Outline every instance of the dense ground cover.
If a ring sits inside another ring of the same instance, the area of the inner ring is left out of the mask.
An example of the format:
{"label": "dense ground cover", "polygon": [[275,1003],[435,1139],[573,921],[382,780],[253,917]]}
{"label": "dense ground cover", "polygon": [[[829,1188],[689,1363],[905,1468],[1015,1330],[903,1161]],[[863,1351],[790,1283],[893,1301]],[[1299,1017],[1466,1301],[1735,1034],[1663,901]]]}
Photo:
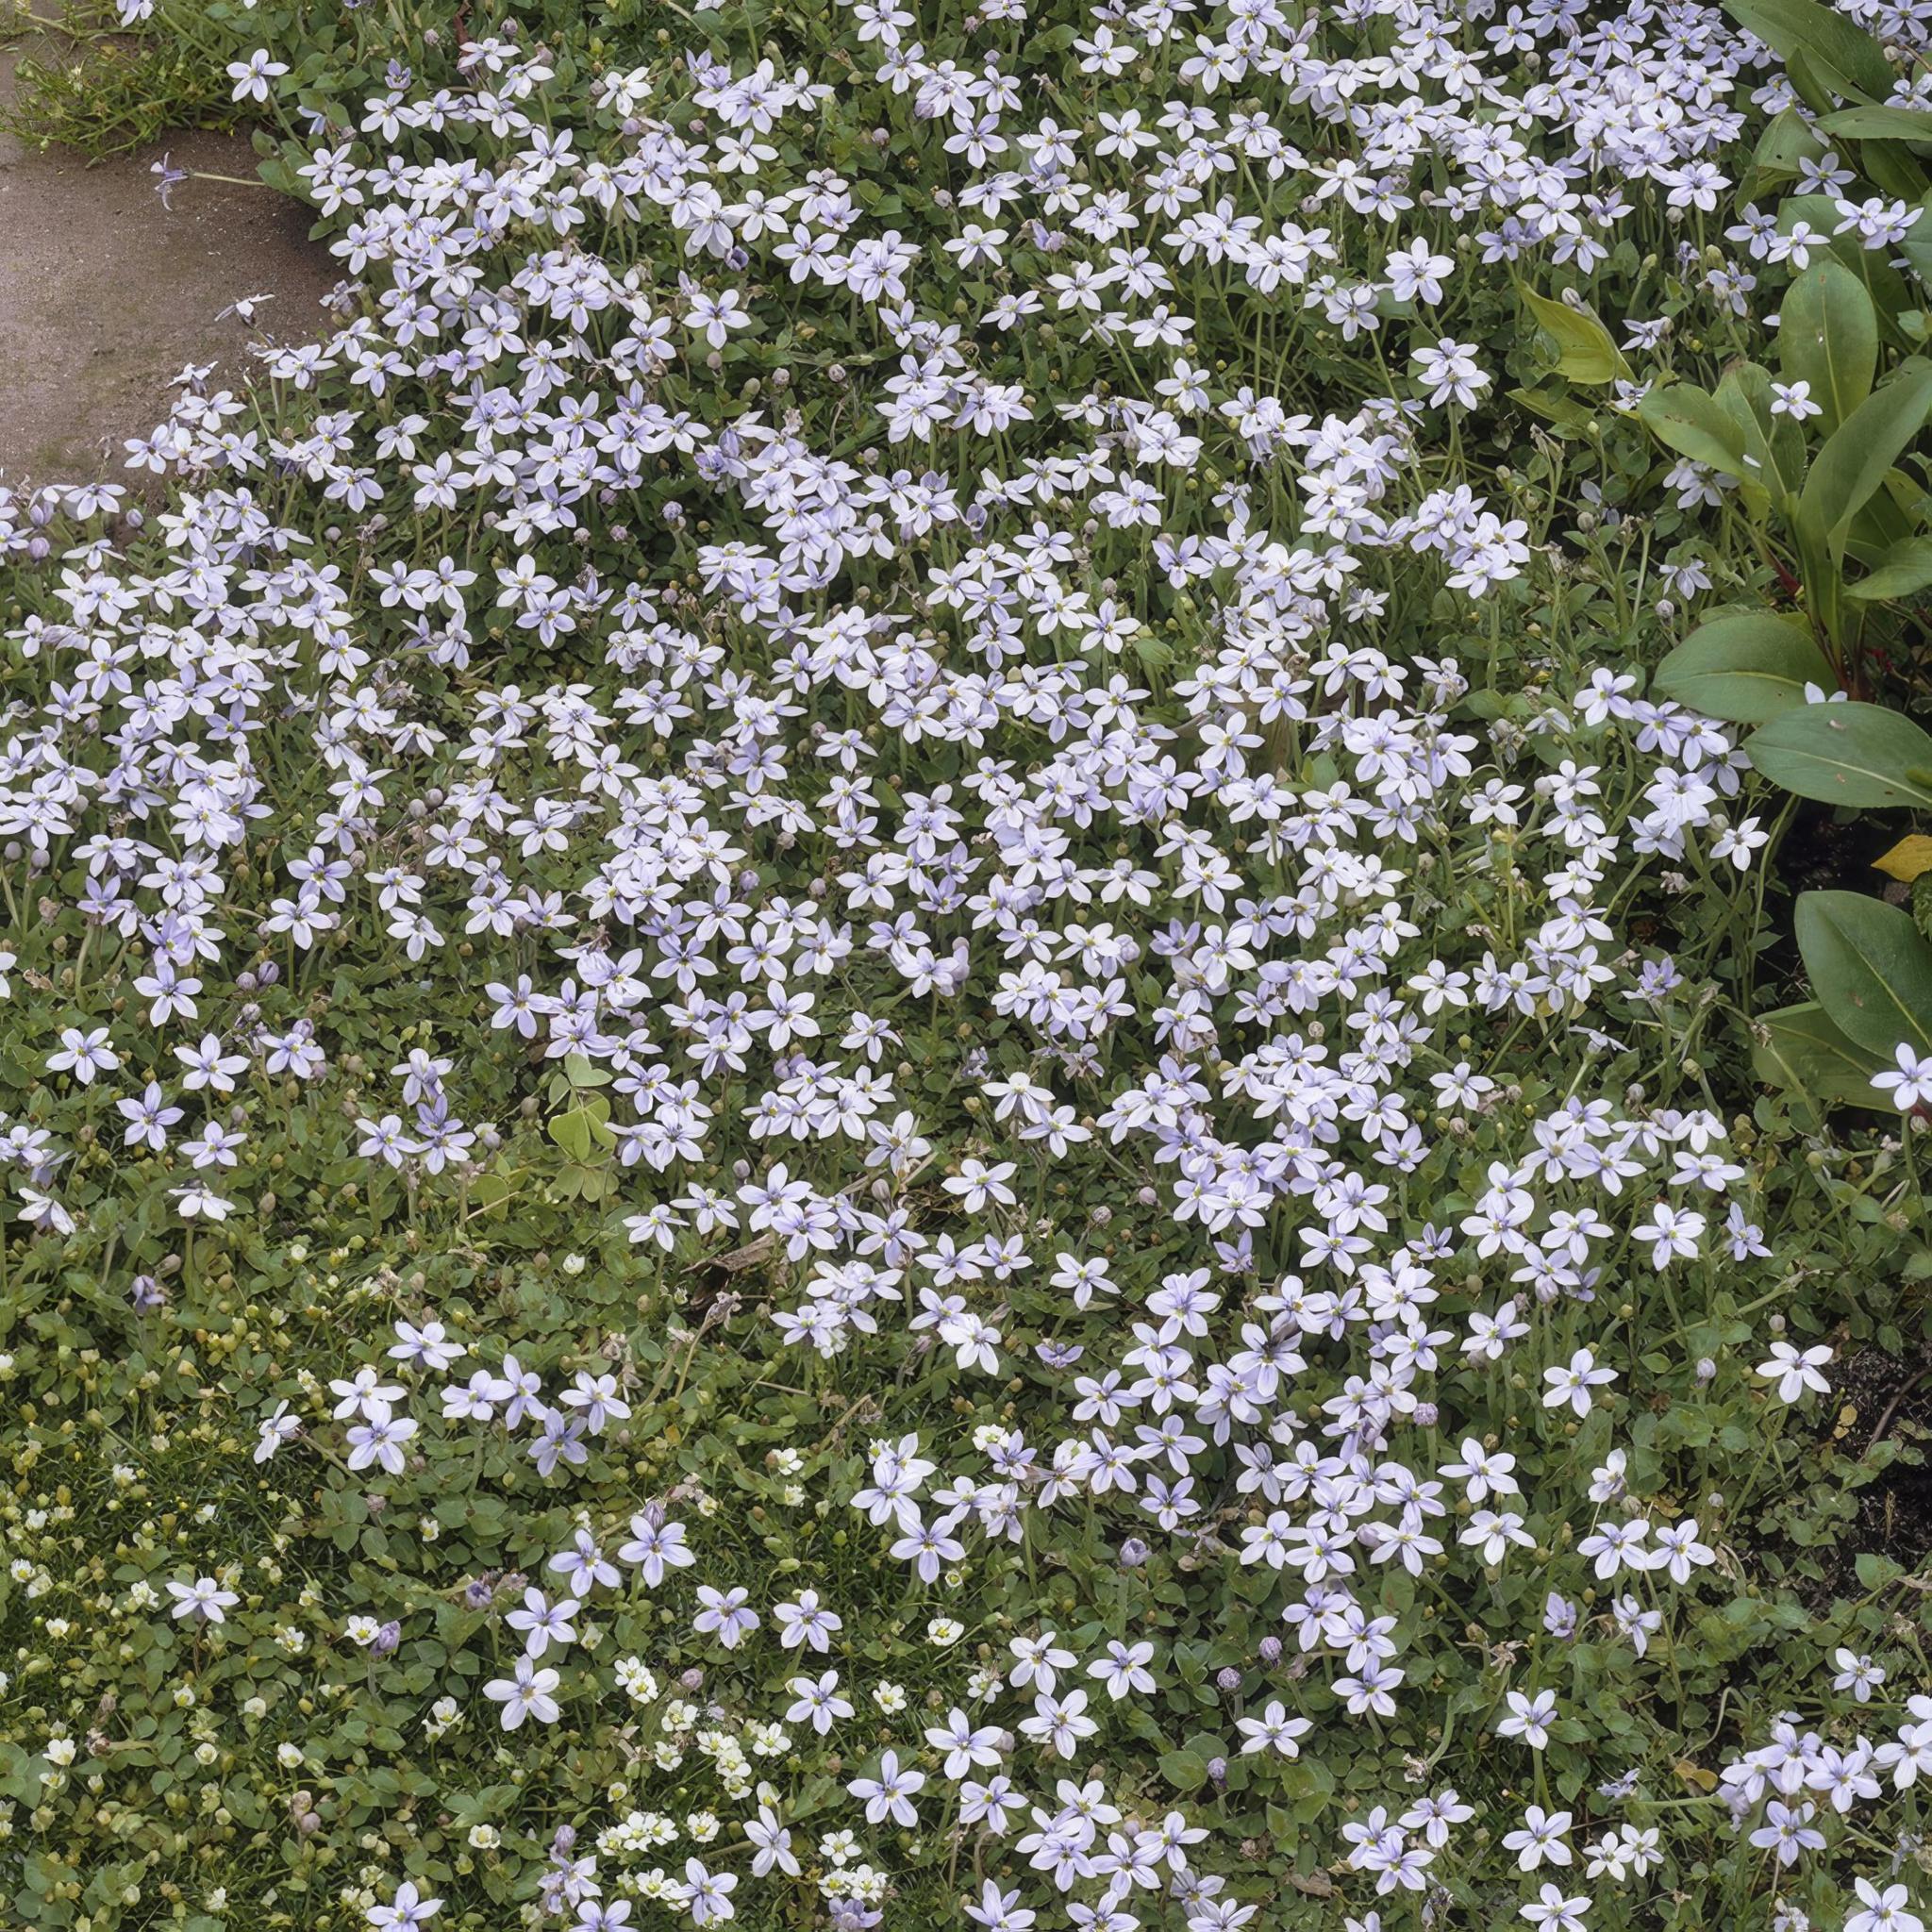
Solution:
{"label": "dense ground cover", "polygon": [[[23,1923],[65,1926],[979,1925],[991,1928],[1776,1925],[1915,1932],[1932,1730],[1925,1603],[1922,941],[1862,865],[1909,830],[1914,756],[1825,757],[1816,733],[1907,732],[1919,628],[1919,14],[1762,8],[1763,45],[1712,8],[897,7],[532,23],[216,3],[124,18],[225,71],[278,183],[310,198],[349,282],[330,327],[267,346],[251,386],[196,374],[130,460],[165,489],[145,512],[114,486],[6,493],[6,1268],[0,1859]],[[1791,799],[1820,789],[1888,815],[1847,824]]]}

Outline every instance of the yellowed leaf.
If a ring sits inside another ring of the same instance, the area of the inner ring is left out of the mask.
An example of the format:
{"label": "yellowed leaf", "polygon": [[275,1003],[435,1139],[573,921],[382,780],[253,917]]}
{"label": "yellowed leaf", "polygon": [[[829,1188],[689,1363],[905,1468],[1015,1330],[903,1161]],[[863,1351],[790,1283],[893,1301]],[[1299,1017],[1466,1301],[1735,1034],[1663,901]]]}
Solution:
{"label": "yellowed leaf", "polygon": [[1932,835],[1910,835],[1903,839],[1874,863],[1874,868],[1900,881],[1909,883],[1932,868]]}

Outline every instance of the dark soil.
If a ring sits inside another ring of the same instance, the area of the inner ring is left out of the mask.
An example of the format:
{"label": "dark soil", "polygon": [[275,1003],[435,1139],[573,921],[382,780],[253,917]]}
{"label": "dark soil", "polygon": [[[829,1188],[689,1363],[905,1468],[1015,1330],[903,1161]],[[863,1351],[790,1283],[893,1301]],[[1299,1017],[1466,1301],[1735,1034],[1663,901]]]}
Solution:
{"label": "dark soil", "polygon": [[1792,826],[1778,849],[1774,878],[1783,899],[1771,915],[1776,938],[1760,957],[1758,970],[1759,1007],[1766,1009],[1810,997],[1792,930],[1790,908],[1799,893],[1819,890],[1848,891],[1890,897],[1904,904],[1907,889],[1874,869],[1874,861],[1887,853],[1912,826],[1909,813],[1865,811],[1841,819],[1829,805],[1801,801]]}
{"label": "dark soil", "polygon": [[1871,1551],[1914,1570],[1932,1556],[1932,1354],[1898,1360],[1876,1350],[1863,1350],[1843,1359],[1834,1378],[1840,1405],[1857,1410],[1841,1446],[1846,1452],[1867,1456],[1883,1442],[1903,1450],[1877,1479],[1856,1492],[1859,1515],[1841,1559],[1848,1574],[1856,1555]]}

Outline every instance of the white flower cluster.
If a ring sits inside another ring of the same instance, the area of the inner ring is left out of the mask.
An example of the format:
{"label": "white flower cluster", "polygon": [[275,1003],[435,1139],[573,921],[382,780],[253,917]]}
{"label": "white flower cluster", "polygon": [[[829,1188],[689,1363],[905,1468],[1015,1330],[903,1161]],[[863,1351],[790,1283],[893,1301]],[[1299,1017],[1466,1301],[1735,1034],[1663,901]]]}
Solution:
{"label": "white flower cluster", "polygon": [[[0,498],[0,545],[38,568],[45,594],[9,634],[35,692],[0,749],[0,827],[87,939],[41,1043],[51,1104],[7,1124],[20,1213],[68,1236],[146,1174],[82,1159],[97,1116],[164,1159],[175,1215],[215,1224],[253,1210],[261,1103],[304,1090],[347,1102],[346,1159],[413,1191],[468,1188],[515,1131],[475,1114],[492,1055],[590,1075],[602,1108],[584,1146],[615,1166],[622,1226],[647,1257],[753,1250],[756,1335],[790,1373],[826,1381],[856,1360],[876,1439],[852,1482],[786,1464],[902,1569],[906,1597],[956,1591],[927,1629],[955,1691],[923,1714],[889,1681],[873,1688],[879,1718],[905,1720],[875,1753],[859,1745],[857,1612],[829,1581],[742,1582],[672,1509],[687,1493],[622,1507],[596,1478],[606,1437],[656,1392],[610,1363],[538,1365],[413,1310],[387,1355],[265,1413],[257,1461],[339,1438],[347,1472],[379,1488],[427,1442],[498,1431],[583,1507],[541,1580],[476,1587],[522,1652],[482,1688],[503,1728],[637,1725],[639,1779],[703,1764],[754,1851],[748,1880],[691,1853],[678,1876],[642,1862],[678,1840],[708,1846],[715,1814],[614,1800],[591,1855],[560,1834],[543,1903],[581,1925],[625,1927],[635,1903],[729,1920],[740,1884],[812,1886],[841,1927],[880,1923],[901,1832],[975,1834],[1024,1867],[1023,1884],[986,1878],[966,1914],[991,1932],[1049,1916],[1124,1932],[1170,1906],[1192,1932],[1233,1932],[1257,1913],[1203,1805],[1150,1801],[1140,1707],[1152,1707],[1181,1664],[1170,1641],[1068,1624],[998,1634],[976,1584],[1066,1545],[1216,1579],[1277,1630],[1238,1759],[1309,1757],[1421,1705],[1447,1749],[1434,1601],[1475,1603],[1527,1567],[1541,1624],[1496,1632],[1467,1729],[1536,1786],[1502,1829],[1419,1759],[1423,1789],[1323,1825],[1350,1897],[1419,1896],[1571,1866],[1638,1888],[1670,1858],[1671,1813],[1617,1819],[1634,1782],[1557,1809],[1541,1757],[1584,1716],[1558,1660],[1586,1631],[1662,1682],[1687,1601],[1737,1560],[1711,1512],[1633,1485],[1618,1437],[1680,1350],[1675,1282],[1776,1268],[1757,1219],[1763,1176],[1672,1033],[1708,992],[1630,919],[1704,891],[1722,894],[1766,841],[1727,730],[1646,695],[1621,667],[1541,660],[1534,691],[1473,691],[1470,658],[1524,623],[1541,533],[1475,490],[1446,454],[1492,383],[1477,351],[1429,321],[1474,266],[1608,257],[1621,224],[1715,208],[1724,152],[1790,93],[1712,9],[1341,8],[1327,35],[1266,0],[1096,8],[1068,49],[1078,74],[1110,81],[1155,58],[1174,98],[1061,125],[991,48],[929,52],[893,0],[849,13],[877,67],[837,87],[694,54],[682,74],[608,74],[572,99],[539,51],[508,34],[465,44],[461,83],[368,102],[361,145],[320,141],[303,174],[364,300],[322,341],[268,351],[281,414],[193,383],[133,457],[179,486],[153,559],[131,565],[98,521],[109,490]],[[1895,1742],[1837,1744],[1760,1712],[1770,1743],[1724,1773],[1724,1796],[1782,1867],[1927,1765],[1915,1697]],[[458,1018],[375,1077],[343,1065],[312,995],[328,963],[389,952]],[[954,185],[896,218],[824,158],[828,127],[900,101],[941,132]],[[602,1662],[591,1612],[659,1592],[693,1642],[795,1672],[783,1700],[708,1698],[654,1656]],[[724,405],[724,351],[849,304],[875,375],[814,363]],[[1381,390],[1318,414],[1276,380],[1298,326],[1344,343],[1401,336]],[[808,1874],[777,1759],[850,1728]],[[1828,1348],[1711,1363],[1732,1391],[1827,1387]],[[1193,314],[1251,303],[1252,365],[1195,360]],[[240,1599],[219,1575],[170,1584],[174,1617],[220,1625]],[[1407,650],[1398,622],[1441,591],[1457,649]],[[1917,1927],[1900,1890],[1858,1881],[1858,1932]],[[374,1656],[409,1641],[406,1606],[371,1605],[348,1635]],[[1513,1899],[1546,1932],[1576,1932],[1594,1894]],[[436,1911],[413,1884],[368,1913],[395,1932]],[[921,287],[937,263],[984,291],[932,313]],[[234,80],[262,99],[287,70],[265,49]],[[1107,375],[1072,393],[1056,358],[1087,352]],[[466,1681],[430,1707],[430,1735],[460,1722]]]}

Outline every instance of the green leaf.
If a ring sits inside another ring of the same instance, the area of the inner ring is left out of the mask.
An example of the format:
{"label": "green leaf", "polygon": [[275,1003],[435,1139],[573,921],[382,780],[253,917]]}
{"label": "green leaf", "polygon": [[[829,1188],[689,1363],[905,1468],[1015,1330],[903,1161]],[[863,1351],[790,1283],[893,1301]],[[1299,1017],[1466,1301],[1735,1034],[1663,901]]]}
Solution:
{"label": "green leaf", "polygon": [[1867,1591],[1874,1593],[1900,1578],[1909,1574],[1906,1567],[1892,1559],[1876,1553],[1865,1552],[1855,1557],[1855,1573],[1859,1582]]}
{"label": "green leaf", "polygon": [[1174,1750],[1163,1754],[1158,1760],[1158,1767],[1163,1777],[1179,1790],[1194,1791],[1207,1782],[1208,1774],[1205,1760],[1194,1752],[1188,1750]]}
{"label": "green leaf", "polygon": [[1885,1103],[1870,1083],[1870,1075],[1887,1063],[1886,1057],[1869,1053],[1845,1035],[1817,1002],[1807,1002],[1760,1016],[1758,1023],[1770,1038],[1754,1051],[1754,1071],[1766,1082],[1792,1090],[1810,1099],[1822,1113],[1825,1105],[1836,1103],[1877,1107]]}
{"label": "green leaf", "polygon": [[1572,381],[1601,386],[1630,375],[1631,371],[1607,329],[1591,310],[1541,295],[1519,281],[1517,291],[1540,328],[1554,338],[1558,347],[1557,372]]}
{"label": "green leaf", "polygon": [[1828,253],[1864,283],[1873,301],[1882,340],[1904,351],[1911,346],[1897,318],[1915,305],[1898,270],[1890,266],[1889,257],[1894,253],[1910,258],[1923,276],[1932,265],[1932,236],[1923,245],[1914,240],[1926,225],[1923,218],[1912,225],[1896,250],[1865,250],[1855,231],[1834,234],[1840,223],[1836,196],[1823,194],[1786,195],[1777,205],[1776,219],[1780,233],[1790,235],[1803,223],[1813,234],[1812,253],[1819,253],[1819,242],[1828,238]]}
{"label": "green leaf", "polygon": [[1069,21],[1034,35],[1023,49],[1023,59],[1030,62],[1041,60],[1063,53],[1072,46],[1077,36],[1077,28]]}
{"label": "green leaf", "polygon": [[1670,698],[1707,716],[1731,723],[1759,724],[1791,707],[1804,704],[1807,683],[1830,691],[1838,682],[1817,644],[1802,625],[1766,611],[1735,610],[1711,618],[1665,658],[1657,674],[1656,684]]}
{"label": "green leaf", "polygon": [[1658,440],[1676,452],[1739,479],[1745,477],[1742,434],[1712,395],[1691,384],[1678,383],[1648,391],[1638,406],[1638,415]]}
{"label": "green leaf", "polygon": [[1798,175],[1801,161],[1817,158],[1822,152],[1822,144],[1794,107],[1786,107],[1767,125],[1755,148],[1753,161],[1759,180],[1793,178]]}
{"label": "green leaf", "polygon": [[1799,61],[1841,96],[1883,99],[1891,92],[1894,75],[1879,42],[1845,17],[1815,0],[1723,0],[1724,10],[1749,32],[1790,62]]}
{"label": "green leaf", "polygon": [[592,1126],[593,1117],[586,1108],[572,1108],[569,1112],[551,1116],[551,1139],[575,1161],[588,1161],[596,1143]]}
{"label": "green leaf", "polygon": [[1745,472],[1790,515],[1805,475],[1807,458],[1805,436],[1789,417],[1774,413],[1771,373],[1756,362],[1742,361],[1728,367],[1716,391],[1716,401],[1735,425],[1741,441]]}
{"label": "green leaf", "polygon": [[1826,442],[1812,464],[1799,506],[1800,536],[1812,542],[1823,541],[1835,557],[1842,557],[1846,533],[1854,516],[1881,486],[1892,465],[1917,436],[1932,408],[1932,362],[1915,358],[1903,364],[1897,376],[1864,400]]}
{"label": "green leaf", "polygon": [[1932,1049],[1932,946],[1918,931],[1908,914],[1875,898],[1854,892],[1833,891],[1801,893],[1796,906],[1795,933],[1807,972],[1826,1015],[1856,1044],[1889,1060],[1900,1043],[1912,1044],[1921,1054]]}
{"label": "green leaf", "polygon": [[1876,314],[1864,284],[1836,258],[1823,255],[1795,279],[1781,304],[1777,341],[1786,382],[1806,381],[1811,398],[1821,408],[1820,429],[1828,436],[1870,395],[1876,361],[1878,336]]}
{"label": "green leaf", "polygon": [[1836,703],[1798,707],[1777,714],[1744,742],[1754,766],[1769,780],[1803,797],[1855,807],[1932,806],[1932,736],[1896,712],[1868,703]]}
{"label": "green leaf", "polygon": [[1590,407],[1561,391],[1518,388],[1507,391],[1508,398],[1541,418],[1565,428],[1583,429],[1594,421],[1594,413]]}
{"label": "green leaf", "polygon": [[1932,144],[1932,111],[1880,106],[1859,106],[1821,117],[1817,124],[1821,131],[1836,137],[1864,141],[1896,141]]}
{"label": "green leaf", "polygon": [[1847,595],[1861,601],[1886,601],[1905,596],[1932,583],[1932,538],[1911,538],[1890,548],[1870,575],[1847,588]]}
{"label": "green leaf", "polygon": [[1927,175],[1922,148],[1895,140],[1864,142],[1857,148],[1857,165],[1860,173],[1885,193],[1910,203],[1926,192]]}

